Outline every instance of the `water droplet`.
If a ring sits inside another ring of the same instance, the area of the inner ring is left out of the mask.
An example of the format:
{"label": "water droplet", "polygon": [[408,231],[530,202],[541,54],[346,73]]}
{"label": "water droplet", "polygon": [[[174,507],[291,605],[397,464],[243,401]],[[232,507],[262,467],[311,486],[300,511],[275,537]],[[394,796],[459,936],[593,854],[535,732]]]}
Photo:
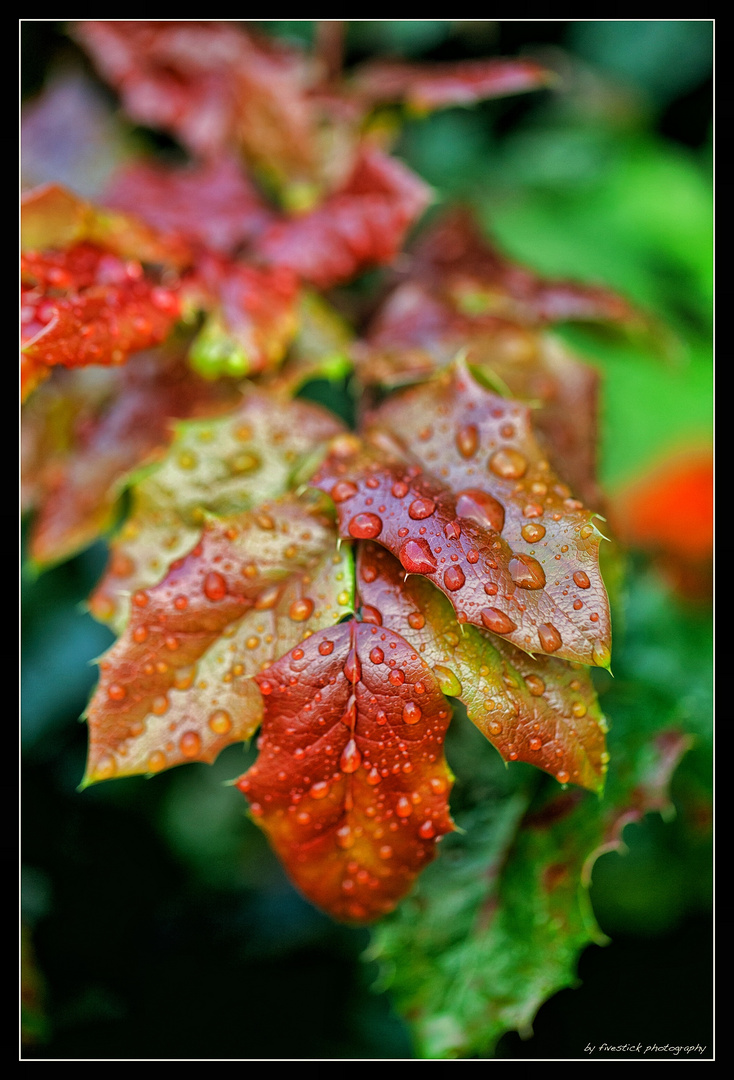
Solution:
{"label": "water droplet", "polygon": [[110,699],[114,701],[122,701],[126,696],[126,689],[118,683],[112,683],[108,688],[107,692]]}
{"label": "water droplet", "polygon": [[255,515],[255,520],[259,527],[264,530],[270,531],[275,528],[275,523],[272,517],[268,514],[264,512],[260,512]]}
{"label": "water droplet", "polygon": [[401,669],[397,668],[390,671],[388,678],[388,681],[393,685],[402,685],[405,681],[405,674]]}
{"label": "water droplet", "polygon": [[314,601],[307,597],[295,600],[290,606],[289,611],[289,617],[294,621],[300,622],[308,619],[314,611]]}
{"label": "water droplet", "polygon": [[444,533],[447,539],[458,539],[461,535],[461,528],[458,521],[453,521],[447,523],[444,527]]}
{"label": "water droplet", "polygon": [[254,604],[255,610],[268,610],[273,608],[277,602],[280,594],[280,586],[271,586],[259,594]]}
{"label": "water droplet", "polygon": [[576,599],[573,603],[573,608],[578,611],[582,609],[583,605],[582,601],[578,599]]}
{"label": "water droplet", "polygon": [[418,630],[423,628],[425,624],[425,617],[420,612],[411,612],[408,616],[409,625],[414,629]]}
{"label": "water droplet", "polygon": [[356,771],[361,763],[362,756],[355,741],[352,737],[348,742],[341,755],[339,765],[342,772],[347,773],[352,773]]}
{"label": "water droplet", "polygon": [[580,529],[579,534],[582,539],[587,539],[592,536],[595,531],[594,527],[590,525],[585,525]]}
{"label": "water droplet", "polygon": [[433,777],[430,781],[431,790],[436,794],[442,794],[446,792],[448,786],[446,781],[440,777]]}
{"label": "water droplet", "polygon": [[384,845],[379,848],[378,852],[380,859],[387,860],[391,858],[393,854],[393,849],[388,845]]}
{"label": "water droplet", "polygon": [[154,698],[151,705],[151,710],[154,715],[160,716],[165,714],[169,707],[169,702],[167,696],[161,695]]}
{"label": "water droplet", "polygon": [[602,764],[607,764],[610,760],[610,755],[607,751],[603,751],[600,755],[600,760]]}
{"label": "water droplet", "polygon": [[486,628],[493,632],[501,634],[506,634],[516,629],[516,625],[508,615],[500,610],[495,608],[485,608],[479,613],[483,624]]}
{"label": "water droplet", "polygon": [[395,811],[398,816],[402,818],[407,818],[412,814],[413,808],[409,799],[403,795],[398,800]]}
{"label": "water droplet", "polygon": [[[349,825],[342,825],[336,832],[336,836],[337,844],[343,849],[350,849],[354,844],[355,840],[351,829]],[[351,891],[354,886],[353,882],[347,879],[342,882],[342,888],[346,891]]]}
{"label": "water droplet", "polygon": [[422,716],[422,712],[419,706],[415,703],[409,700],[403,707],[402,715],[405,723],[411,725],[418,723]]}
{"label": "water droplet", "polygon": [[465,576],[463,570],[458,566],[451,566],[444,572],[444,583],[446,588],[451,591],[456,591],[462,587],[465,583]]}
{"label": "water droplet", "polygon": [[427,542],[423,538],[405,540],[399,550],[399,559],[404,568],[410,573],[429,574],[435,571],[437,567],[437,562]]}
{"label": "water droplet", "polygon": [[431,820],[426,820],[421,825],[418,831],[422,839],[430,839],[435,836],[435,828]]}
{"label": "water droplet", "polygon": [[490,494],[479,489],[467,489],[457,493],[456,512],[459,517],[468,518],[485,528],[489,528],[497,532],[501,532],[504,526],[505,518],[505,510],[501,503]]}
{"label": "water droplet", "polygon": [[179,749],[184,756],[190,758],[196,757],[200,753],[201,747],[201,740],[199,734],[193,731],[188,731],[183,733],[179,741]]}
{"label": "water droplet", "polygon": [[367,776],[367,783],[374,786],[380,783],[382,779],[376,767],[373,766],[369,772]]}
{"label": "water droplet", "polygon": [[542,696],[546,688],[543,679],[536,675],[532,674],[525,677],[525,681],[530,692],[534,696]]}
{"label": "water droplet", "polygon": [[265,695],[269,695],[273,691],[274,687],[269,681],[263,681],[258,684],[260,689],[261,693]]}
{"label": "water droplet", "polygon": [[110,779],[117,771],[117,765],[113,756],[109,754],[103,754],[99,759],[93,771],[93,775],[100,780]]}
{"label": "water droplet", "polygon": [[545,652],[552,653],[558,650],[563,644],[561,636],[557,629],[551,624],[545,623],[538,626],[538,636],[541,646]]}
{"label": "water droplet", "polygon": [[407,495],[409,491],[409,486],[402,481],[396,481],[393,485],[391,490],[394,497],[401,499]]}
{"label": "water droplet", "polygon": [[375,716],[376,723],[379,725],[385,725],[387,722],[387,716],[383,710],[378,710]]}
{"label": "water droplet", "polygon": [[227,593],[227,585],[226,581],[222,575],[215,571],[211,571],[205,577],[203,589],[205,595],[211,602],[221,601]]}
{"label": "water droplet", "polygon": [[296,821],[298,824],[303,826],[308,825],[311,821],[311,815],[306,811],[299,811],[296,815]]}
{"label": "water droplet", "polygon": [[232,729],[232,718],[226,710],[217,710],[209,716],[208,725],[210,730],[216,734],[226,734]]}
{"label": "water droplet", "polygon": [[539,541],[545,536],[546,530],[544,526],[538,523],[528,523],[523,526],[521,530],[521,534],[524,540],[529,543],[534,543]]}
{"label": "water droplet", "polygon": [[577,718],[582,718],[586,715],[587,711],[586,705],[582,702],[576,702],[572,707],[572,711],[573,715]]}
{"label": "water droplet", "polygon": [[586,589],[590,588],[590,580],[587,574],[583,571],[576,571],[573,575],[573,579],[575,583],[579,588]]}
{"label": "water droplet", "polygon": [[509,572],[514,582],[523,589],[539,589],[544,587],[547,582],[543,568],[539,562],[531,556],[522,554],[515,554],[509,563]]}
{"label": "water droplet", "polygon": [[149,600],[148,595],[142,591],[137,591],[133,596],[133,602],[136,606],[140,607],[144,607],[148,604]]}
{"label": "water droplet", "polygon": [[179,467],[185,470],[190,470],[196,467],[198,463],[198,459],[195,454],[185,450],[180,452],[177,459]]}
{"label": "water droplet", "polygon": [[143,625],[139,625],[133,631],[133,638],[136,643],[143,643],[148,637],[149,632],[147,627]]}
{"label": "water droplet", "polygon": [[357,539],[372,539],[378,536],[382,530],[383,524],[381,518],[372,513],[360,513],[351,519],[348,526],[349,535]]}
{"label": "water droplet", "polygon": [[503,727],[501,722],[497,720],[493,720],[488,725],[490,733],[496,737],[502,733]]}
{"label": "water droplet", "polygon": [[167,762],[165,754],[161,751],[154,751],[149,757],[147,761],[147,768],[149,772],[158,772],[166,768]]}
{"label": "water droplet", "polygon": [[408,509],[409,516],[414,520],[422,520],[428,518],[435,512],[436,504],[432,499],[425,497],[418,497],[412,501]]}
{"label": "water droplet", "polygon": [[497,450],[491,457],[488,462],[490,470],[498,476],[505,479],[519,479],[524,475],[527,469],[527,462],[524,456],[518,451],[511,448]]}
{"label": "water droplet", "polygon": [[335,503],[341,503],[353,497],[358,494],[358,489],[357,485],[350,481],[346,480],[342,480],[337,482],[332,489],[331,496]]}
{"label": "water droplet", "polygon": [[330,786],[327,781],[318,781],[312,785],[309,791],[309,794],[313,799],[320,800],[324,798],[329,794]]}
{"label": "water droplet", "polygon": [[371,650],[370,655],[370,659],[372,663],[378,665],[383,663],[384,659],[384,653],[382,649],[378,647],[376,647]]}
{"label": "water droplet", "polygon": [[534,751],[539,751],[542,747],[542,741],[539,737],[535,736],[530,739],[529,744],[530,748]]}
{"label": "water droplet", "polygon": [[233,473],[240,475],[250,473],[254,471],[260,466],[261,462],[258,456],[251,452],[243,452],[235,456],[230,462],[230,468]]}
{"label": "water droplet", "polygon": [[319,653],[324,656],[330,655],[333,651],[334,645],[333,641],[325,640],[319,644],[318,649]]}
{"label": "water droplet", "polygon": [[438,680],[441,692],[448,696],[456,697],[460,697],[463,691],[462,684],[452,670],[442,665],[437,665],[433,667],[433,671]]}
{"label": "water droplet", "polygon": [[570,774],[565,770],[560,770],[556,775],[558,782],[562,784],[567,784],[570,779]]}
{"label": "water droplet", "polygon": [[458,450],[462,457],[467,458],[471,458],[476,452],[479,440],[477,426],[470,424],[463,427],[457,432],[455,441]]}
{"label": "water droplet", "polygon": [[178,610],[182,611],[186,609],[188,605],[188,598],[184,595],[178,595],[174,600],[174,607]]}
{"label": "water droplet", "polygon": [[382,617],[380,612],[375,608],[369,605],[362,605],[361,610],[362,621],[377,626],[382,626]]}
{"label": "water droplet", "polygon": [[298,647],[293,650],[292,654],[292,658],[297,661],[302,659],[305,655],[303,649]]}

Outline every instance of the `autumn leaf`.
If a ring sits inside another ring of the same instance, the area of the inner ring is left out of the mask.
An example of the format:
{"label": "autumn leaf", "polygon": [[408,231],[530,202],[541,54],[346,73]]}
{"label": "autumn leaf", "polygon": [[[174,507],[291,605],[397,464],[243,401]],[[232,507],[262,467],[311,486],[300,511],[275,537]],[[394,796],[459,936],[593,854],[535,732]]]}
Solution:
{"label": "autumn leaf", "polygon": [[373,266],[389,263],[399,251],[409,229],[430,202],[430,190],[416,175],[399,162],[377,150],[364,147],[358,155],[351,173],[344,184],[321,204],[309,212],[273,224],[257,241],[256,248],[260,256],[271,265],[289,268],[305,281],[323,289],[345,282],[363,270]]}
{"label": "autumn leaf", "polygon": [[377,60],[361,65],[354,73],[353,84],[358,93],[373,104],[403,101],[415,112],[422,113],[444,107],[473,104],[479,101],[524,91],[538,89],[551,84],[556,79],[553,74],[532,60],[518,59],[491,59],[456,63],[410,64],[397,61]]}
{"label": "autumn leaf", "polygon": [[501,635],[527,653],[541,652],[585,664],[609,665],[610,633],[608,602],[597,564],[600,534],[592,522],[593,516],[555,476],[533,436],[527,407],[499,397],[482,388],[464,367],[458,365],[430,383],[392,397],[375,412],[364,444],[341,442],[314,480],[336,502],[341,535],[377,541],[398,557],[405,571],[426,576],[449,597],[461,622],[469,622]]}
{"label": "autumn leaf", "polygon": [[474,626],[459,624],[452,606],[432,584],[418,574],[406,578],[401,564],[378,544],[366,541],[360,545],[357,570],[358,589],[363,605],[363,617],[400,634],[432,669],[444,693],[464,702],[469,717],[507,761],[526,761],[554,775],[562,783],[575,783],[597,792],[603,785],[608,759],[604,737],[607,728],[587,669],[548,656],[530,657],[495,635]]}
{"label": "autumn leaf", "polygon": [[227,744],[248,739],[260,724],[261,698],[251,679],[259,669],[303,636],[335,622],[351,608],[349,554],[337,555],[335,534],[329,520],[320,513],[319,501],[307,503],[288,496],[250,512],[207,521],[197,544],[187,555],[174,561],[157,585],[133,593],[128,622],[119,640],[100,661],[100,682],[86,714],[91,737],[85,783],[122,775],[154,772],[191,760],[212,761]]}
{"label": "autumn leaf", "polygon": [[233,255],[260,232],[274,216],[234,157],[222,156],[184,168],[171,168],[152,162],[140,161],[127,165],[113,176],[105,192],[104,201],[106,205],[137,215],[161,233],[178,234],[190,242],[222,255]]}
{"label": "autumn leaf", "polygon": [[124,367],[68,370],[60,367],[32,396],[22,410],[22,499],[24,512],[34,512],[30,543],[30,555],[39,566],[58,562],[93,542],[111,523],[117,501],[132,471],[165,449],[172,436],[171,426],[173,419],[229,411],[239,396],[230,381],[211,383],[194,374],[185,362],[180,345],[135,354]]}
{"label": "autumn leaf", "polygon": [[169,564],[190,551],[200,533],[207,512],[221,517],[251,509],[270,499],[277,498],[307,479],[325,450],[327,441],[344,428],[339,420],[315,405],[249,386],[235,409],[221,417],[178,424],[170,449],[154,470],[149,470],[132,484],[132,509],[119,535],[112,541],[109,569],[89,602],[93,614],[121,631],[127,616],[129,594],[158,583]]}
{"label": "autumn leaf", "polygon": [[238,783],[250,801],[252,815],[264,829],[298,888],[313,902],[340,920],[368,922],[390,910],[409,890],[417,873],[434,857],[437,839],[452,828],[447,799],[452,779],[441,748],[451,714],[434,674],[403,639],[382,627],[351,621],[314,635],[255,678],[267,703],[257,762]]}

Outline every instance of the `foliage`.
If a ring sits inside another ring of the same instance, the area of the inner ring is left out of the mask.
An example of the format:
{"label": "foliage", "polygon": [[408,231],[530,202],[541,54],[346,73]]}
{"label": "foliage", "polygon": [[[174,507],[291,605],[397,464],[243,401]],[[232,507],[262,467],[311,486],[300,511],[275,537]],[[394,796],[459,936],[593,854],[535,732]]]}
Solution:
{"label": "foliage", "polygon": [[[236,784],[300,892],[335,919],[358,925],[380,919],[371,949],[424,1057],[490,1054],[504,1031],[526,1032],[544,998],[573,982],[580,950],[600,935],[587,897],[592,867],[598,855],[619,845],[625,823],[669,804],[669,778],[692,741],[683,726],[656,717],[641,739],[626,738],[611,757],[596,688],[611,658],[611,619],[600,567],[603,498],[595,474],[598,379],[548,327],[576,322],[612,326],[634,350],[660,349],[668,341],[655,318],[608,289],[527,271],[500,252],[466,211],[441,213],[406,247],[406,239],[432,199],[430,187],[390,152],[402,118],[551,84],[554,76],[535,62],[497,60],[415,65],[374,60],[342,73],[339,24],[322,23],[312,51],[298,50],[241,23],[87,23],[70,28],[133,121],[167,132],[188,153],[186,164],[129,161],[89,200],[58,184],[51,146],[44,185],[25,197],[23,212],[24,493],[32,518],[29,546],[35,568],[49,567],[111,532],[109,564],[88,605],[118,637],[99,659],[99,682],[86,711],[90,747],[82,786],[198,761],[212,763],[225,748],[257,737],[258,756]],[[327,385],[332,405],[346,383],[356,406],[355,428],[308,398]],[[52,114],[62,94],[50,88],[43,107]]]}

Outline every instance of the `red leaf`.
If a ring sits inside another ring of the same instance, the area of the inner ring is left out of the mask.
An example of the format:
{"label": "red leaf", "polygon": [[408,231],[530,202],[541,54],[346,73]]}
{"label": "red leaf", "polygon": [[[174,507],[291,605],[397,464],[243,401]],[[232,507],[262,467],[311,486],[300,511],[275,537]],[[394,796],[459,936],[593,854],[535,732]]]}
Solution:
{"label": "red leaf", "polygon": [[34,287],[24,289],[22,299],[22,347],[24,355],[37,367],[49,367],[59,364],[68,367],[80,367],[92,364],[123,364],[130,355],[163,341],[180,315],[179,299],[175,292],[144,278],[140,263],[125,261],[88,244],[80,244],[63,252],[27,253],[22,260],[23,277],[35,281]]}
{"label": "red leaf", "polygon": [[359,539],[375,539],[399,558],[406,572],[426,575],[449,597],[461,621],[467,621],[501,635],[528,653],[542,651],[566,659],[607,667],[610,653],[610,627],[608,603],[598,566],[599,535],[588,512],[553,473],[532,434],[528,409],[486,391],[459,366],[427,385],[392,397],[375,413],[368,446],[362,453],[351,443],[337,447],[314,481],[336,501],[341,535]]}
{"label": "red leaf", "polygon": [[373,103],[404,101],[416,111],[424,112],[448,106],[473,104],[478,101],[543,87],[554,81],[554,75],[533,61],[520,59],[490,59],[455,63],[417,64],[380,60],[362,65],[355,73],[355,85],[358,92]]}
{"label": "red leaf", "polygon": [[327,288],[346,281],[368,267],[390,262],[399,251],[408,229],[428,205],[430,194],[426,185],[403,165],[374,149],[364,148],[358,157],[351,176],[343,187],[310,213],[271,226],[257,243],[258,252],[269,263],[290,268],[305,280],[321,288]]}
{"label": "red leaf", "polygon": [[245,174],[233,158],[220,157],[196,166],[180,169],[167,168],[157,164],[141,162],[128,166],[114,176],[105,196],[107,205],[138,215],[155,228],[165,233],[177,233],[189,240],[222,254],[234,254],[240,246],[258,234],[273,216]]}
{"label": "red leaf", "polygon": [[452,828],[447,799],[452,779],[443,757],[442,744],[451,713],[432,672],[403,639],[384,629],[352,621],[317,633],[256,677],[266,704],[258,761],[239,781],[258,823],[263,827],[295,883],[308,898],[335,917],[348,921],[368,922],[391,910],[410,888],[417,873],[434,857],[436,840]]}
{"label": "red leaf", "polygon": [[365,618],[401,635],[433,670],[444,693],[464,701],[469,717],[507,761],[525,761],[549,772],[562,783],[575,783],[597,792],[603,787],[608,758],[605,746],[606,723],[601,713],[588,670],[548,656],[530,657],[499,637],[477,627],[459,624],[450,604],[440,592],[418,574],[405,578],[401,564],[375,542],[362,542],[359,547],[357,579]]}

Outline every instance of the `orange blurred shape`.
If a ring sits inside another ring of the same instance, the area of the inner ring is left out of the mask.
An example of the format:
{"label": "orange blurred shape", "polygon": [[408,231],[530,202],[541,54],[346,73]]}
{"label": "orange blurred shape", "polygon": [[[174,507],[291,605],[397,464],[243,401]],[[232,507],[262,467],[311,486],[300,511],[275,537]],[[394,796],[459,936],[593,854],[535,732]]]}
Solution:
{"label": "orange blurred shape", "polygon": [[613,497],[611,514],[616,534],[630,545],[648,550],[659,556],[661,565],[680,592],[694,598],[702,598],[710,592],[713,540],[713,454],[710,448],[698,448],[685,452],[679,451],[662,462]]}

